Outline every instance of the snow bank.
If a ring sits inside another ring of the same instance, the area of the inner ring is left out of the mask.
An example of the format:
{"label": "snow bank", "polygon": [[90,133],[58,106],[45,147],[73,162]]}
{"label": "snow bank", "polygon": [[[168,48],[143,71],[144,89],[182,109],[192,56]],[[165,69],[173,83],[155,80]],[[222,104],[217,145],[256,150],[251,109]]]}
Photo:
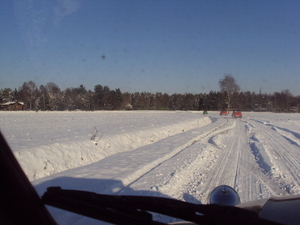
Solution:
{"label": "snow bank", "polygon": [[[13,150],[16,157],[30,181],[63,171],[92,163],[119,152],[131,151],[139,147],[151,144],[165,138],[211,123],[209,118],[197,113],[176,113],[172,112],[168,113],[164,112],[160,113],[122,113],[121,119],[116,120],[115,113],[70,113],[59,113],[53,114],[49,113],[44,115],[50,122],[44,121],[44,123],[39,125],[33,122],[32,126],[35,128],[30,131],[30,138],[38,140],[45,140],[46,145],[39,145],[43,142],[38,141],[31,145],[25,142],[22,142],[29,146],[18,151]],[[33,115],[29,114],[22,119],[19,118],[20,114],[13,114],[16,116],[9,116],[15,121],[24,121],[28,124],[29,120],[42,122],[40,118],[32,119]],[[96,128],[92,128],[91,124],[88,129],[90,133],[87,136],[85,127],[82,132],[78,127],[85,125],[83,121],[89,121],[89,123],[101,128],[101,132],[96,132]],[[71,137],[70,132],[73,125],[77,129]],[[17,136],[22,137],[27,134],[20,135],[20,131],[12,135],[13,137]],[[59,131],[59,124],[63,127],[63,131]],[[68,117],[79,117],[76,119],[67,119]],[[107,126],[112,123],[116,124],[112,127]],[[39,133],[34,134],[34,130],[39,130]],[[11,142],[16,145],[16,138]],[[93,133],[95,136],[94,140],[91,140]],[[134,118],[138,117],[136,124]],[[54,123],[56,132],[53,131]],[[106,119],[107,125],[104,125]],[[170,122],[167,120],[171,117]],[[38,114],[33,116],[40,116]],[[132,115],[129,117],[125,116]]]}

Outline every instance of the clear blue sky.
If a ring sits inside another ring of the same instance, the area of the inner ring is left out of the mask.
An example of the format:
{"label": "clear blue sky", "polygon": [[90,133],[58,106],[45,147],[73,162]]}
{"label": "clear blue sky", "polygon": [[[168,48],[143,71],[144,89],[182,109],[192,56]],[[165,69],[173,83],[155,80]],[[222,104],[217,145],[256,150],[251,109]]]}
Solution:
{"label": "clear blue sky", "polygon": [[195,0],[191,1],[187,0],[123,0],[14,0],[10,1],[0,0],[0,89],[7,87],[17,88],[27,81],[32,80],[38,85],[54,82],[63,89],[67,87],[77,87],[81,84],[92,91],[96,84],[107,85],[112,89],[120,88],[122,92],[132,92],[139,91],[177,93],[207,93],[212,90],[219,91],[218,81],[227,73],[233,74],[242,91],[251,91],[267,93],[289,89],[293,95],[300,95],[300,0]]}

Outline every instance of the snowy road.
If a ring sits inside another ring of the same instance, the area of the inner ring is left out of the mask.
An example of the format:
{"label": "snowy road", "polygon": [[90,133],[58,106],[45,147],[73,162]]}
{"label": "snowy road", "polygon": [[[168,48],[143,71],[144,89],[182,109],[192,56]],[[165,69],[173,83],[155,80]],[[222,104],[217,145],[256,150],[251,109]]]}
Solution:
{"label": "snowy road", "polygon": [[[190,201],[206,203],[206,199],[210,191],[215,187],[222,184],[226,184],[235,188],[240,194],[242,202],[254,200],[268,197],[272,195],[282,195],[299,193],[300,170],[300,157],[299,146],[295,144],[298,139],[294,137],[292,142],[285,137],[289,134],[283,134],[274,130],[273,126],[261,124],[251,119],[238,119],[236,120],[228,119],[227,123],[210,132],[195,143],[182,151],[180,153],[161,164],[139,179],[132,183],[129,187],[134,190],[156,190],[163,194],[179,199]],[[192,200],[186,199],[189,195]],[[152,183],[148,182],[151,179]]]}
{"label": "snowy road", "polygon": [[[235,188],[239,194],[242,202],[260,199],[271,196],[296,194],[300,194],[300,114],[248,113],[244,113],[242,119],[233,119],[229,117],[220,116],[216,113],[209,113],[210,122],[204,123],[197,121],[197,125],[173,134],[152,140],[131,150],[119,151],[93,163],[71,169],[32,181],[37,191],[42,194],[48,186],[60,186],[67,189],[77,189],[109,194],[141,195],[169,197],[195,203],[206,203],[209,192],[218,185],[226,184]],[[51,208],[49,209],[59,224],[97,224],[100,222]],[[205,117],[198,113],[185,112],[181,116],[188,115],[190,119],[196,115],[200,120],[207,121]],[[157,218],[164,222],[170,222],[169,218]],[[143,130],[148,130],[147,125],[143,124]],[[174,125],[178,123],[177,117],[173,121]],[[172,122],[168,114],[169,121],[168,128]]]}

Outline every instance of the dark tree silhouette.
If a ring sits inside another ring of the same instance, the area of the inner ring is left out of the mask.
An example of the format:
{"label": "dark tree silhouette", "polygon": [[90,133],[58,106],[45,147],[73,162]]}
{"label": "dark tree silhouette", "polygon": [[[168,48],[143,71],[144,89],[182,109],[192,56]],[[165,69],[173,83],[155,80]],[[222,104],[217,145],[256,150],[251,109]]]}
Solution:
{"label": "dark tree silhouette", "polygon": [[237,85],[237,84],[234,77],[233,78],[231,74],[225,74],[223,79],[219,80],[219,87],[220,85],[221,92],[226,93],[227,97],[228,105],[228,111],[230,111],[230,109],[232,97],[234,93],[239,91],[240,89],[239,85]]}

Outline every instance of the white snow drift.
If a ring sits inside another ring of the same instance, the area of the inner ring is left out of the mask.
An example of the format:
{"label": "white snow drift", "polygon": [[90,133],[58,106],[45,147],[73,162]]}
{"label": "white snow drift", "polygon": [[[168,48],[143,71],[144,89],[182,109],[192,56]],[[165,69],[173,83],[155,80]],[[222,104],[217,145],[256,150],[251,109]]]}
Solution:
{"label": "white snow drift", "polygon": [[178,112],[133,112],[41,112],[37,113],[33,112],[1,112],[1,129],[4,133],[25,173],[30,181],[66,170],[89,164],[100,160],[108,156],[119,152],[130,151],[142,146],[153,143],[164,138],[198,127],[204,126],[212,121],[209,118],[190,113],[186,114]]}

